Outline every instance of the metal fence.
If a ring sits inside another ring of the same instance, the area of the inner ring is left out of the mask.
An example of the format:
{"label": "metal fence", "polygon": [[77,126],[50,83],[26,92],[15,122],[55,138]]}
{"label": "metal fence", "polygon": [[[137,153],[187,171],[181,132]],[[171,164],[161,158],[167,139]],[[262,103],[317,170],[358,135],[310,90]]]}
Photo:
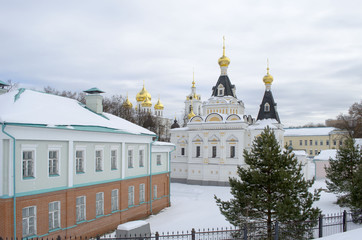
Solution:
{"label": "metal fence", "polygon": [[[232,228],[234,227],[215,229],[193,229],[190,231],[159,233],[133,236],[128,235],[120,238],[114,238],[113,235],[105,235],[94,238],[90,238],[78,236],[59,236],[55,238],[36,238],[34,239],[49,240],[86,240],[90,239],[105,240],[217,240],[221,239],[226,240],[230,239],[243,240],[257,240],[268,239],[268,230],[266,222],[251,222],[240,228]],[[362,227],[362,220],[360,216],[356,223],[356,218],[349,212],[345,211],[342,213],[327,215],[321,215],[317,221],[313,222],[303,221],[305,222],[291,222],[285,223],[273,222],[270,231],[272,240],[305,239],[318,238],[352,230]],[[0,240],[13,240],[13,238],[4,238],[0,237]],[[303,230],[305,229],[309,230],[306,232]]]}

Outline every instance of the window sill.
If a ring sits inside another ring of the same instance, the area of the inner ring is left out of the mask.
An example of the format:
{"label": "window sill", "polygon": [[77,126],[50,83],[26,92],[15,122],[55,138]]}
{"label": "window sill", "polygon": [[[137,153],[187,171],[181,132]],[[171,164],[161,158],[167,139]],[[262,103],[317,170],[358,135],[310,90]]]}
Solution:
{"label": "window sill", "polygon": [[76,174],[85,174],[85,172],[76,172]]}
{"label": "window sill", "polygon": [[33,176],[29,177],[23,177],[23,180],[28,180],[35,179],[35,177],[31,177]]}
{"label": "window sill", "polygon": [[116,168],[112,168],[111,171],[115,171],[119,169]]}
{"label": "window sill", "polygon": [[61,230],[61,229],[59,226],[58,228],[50,229],[49,228],[49,233]]}
{"label": "window sill", "polygon": [[86,221],[87,220],[83,220],[75,222],[78,224],[85,223]]}
{"label": "window sill", "polygon": [[103,214],[101,215],[96,216],[96,218],[100,218],[106,216]]}
{"label": "window sill", "polygon": [[96,170],[96,172],[103,172],[103,170]]}
{"label": "window sill", "polygon": [[50,174],[49,177],[59,177],[61,175],[57,174]]}

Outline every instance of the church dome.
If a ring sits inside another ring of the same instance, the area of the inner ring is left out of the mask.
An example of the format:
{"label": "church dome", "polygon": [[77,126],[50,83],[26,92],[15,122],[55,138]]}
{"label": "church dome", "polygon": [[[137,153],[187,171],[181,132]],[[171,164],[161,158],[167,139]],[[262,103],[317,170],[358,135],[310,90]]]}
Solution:
{"label": "church dome", "polygon": [[269,74],[269,67],[267,67],[267,74],[263,77],[263,81],[265,84],[269,84],[269,85],[273,82],[273,78],[272,75]]}
{"label": "church dome", "polygon": [[191,110],[191,111],[188,115],[188,119],[190,119],[195,116],[196,116],[192,109]]}
{"label": "church dome", "polygon": [[151,100],[150,102],[150,98],[146,97],[144,101],[141,103],[142,107],[151,107],[152,105]]}
{"label": "church dome", "polygon": [[128,96],[127,97],[126,101],[124,101],[123,106],[127,108],[132,108],[133,106],[131,102],[129,101]]}
{"label": "church dome", "polygon": [[160,100],[159,98],[155,106],[153,107],[158,110],[163,110],[164,109],[164,105],[160,102]]}
{"label": "church dome", "polygon": [[146,90],[144,84],[142,89],[138,94],[137,92],[136,98],[137,102],[144,102],[147,97],[150,101],[151,100],[151,96],[149,92]]}
{"label": "church dome", "polygon": [[174,123],[171,125],[171,129],[178,128],[180,128],[180,126],[177,121],[175,117]]}
{"label": "church dome", "polygon": [[223,56],[219,58],[218,63],[220,66],[221,67],[227,67],[230,63],[230,59],[224,55]]}

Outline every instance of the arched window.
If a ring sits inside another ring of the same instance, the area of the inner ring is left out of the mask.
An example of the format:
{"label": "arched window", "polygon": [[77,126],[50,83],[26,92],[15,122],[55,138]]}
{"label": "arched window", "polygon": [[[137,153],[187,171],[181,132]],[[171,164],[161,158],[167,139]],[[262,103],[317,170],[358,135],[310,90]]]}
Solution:
{"label": "arched window", "polygon": [[264,111],[267,112],[271,111],[270,110],[270,104],[269,103],[265,103],[264,107]]}

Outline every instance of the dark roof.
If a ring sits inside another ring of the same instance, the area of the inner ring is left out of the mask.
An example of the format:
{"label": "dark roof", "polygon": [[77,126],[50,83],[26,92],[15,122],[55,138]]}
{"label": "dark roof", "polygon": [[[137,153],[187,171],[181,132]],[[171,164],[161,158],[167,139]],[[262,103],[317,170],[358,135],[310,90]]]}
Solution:
{"label": "dark roof", "polygon": [[90,89],[89,89],[83,92],[91,94],[98,93],[103,93],[105,92],[101,90],[95,87]]}
{"label": "dark roof", "polygon": [[218,89],[217,87],[221,84],[223,85],[225,89],[223,97],[224,96],[232,96],[236,98],[236,97],[233,92],[232,89],[235,88],[235,85],[232,85],[230,80],[227,75],[221,75],[218,80],[215,86],[213,86],[212,91],[212,96],[218,96]]}
{"label": "dark roof", "polygon": [[180,125],[178,124],[176,119],[175,119],[173,124],[171,125],[171,129],[178,128],[180,128]]}
{"label": "dark roof", "polygon": [[[257,120],[270,119],[274,119],[278,121],[280,124],[280,121],[276,107],[277,104],[274,101],[273,96],[271,91],[266,90],[261,104],[260,107],[258,115]],[[270,107],[270,110],[266,112],[264,107],[266,103],[268,103]]]}
{"label": "dark roof", "polygon": [[10,85],[0,80],[0,86],[8,86]]}

